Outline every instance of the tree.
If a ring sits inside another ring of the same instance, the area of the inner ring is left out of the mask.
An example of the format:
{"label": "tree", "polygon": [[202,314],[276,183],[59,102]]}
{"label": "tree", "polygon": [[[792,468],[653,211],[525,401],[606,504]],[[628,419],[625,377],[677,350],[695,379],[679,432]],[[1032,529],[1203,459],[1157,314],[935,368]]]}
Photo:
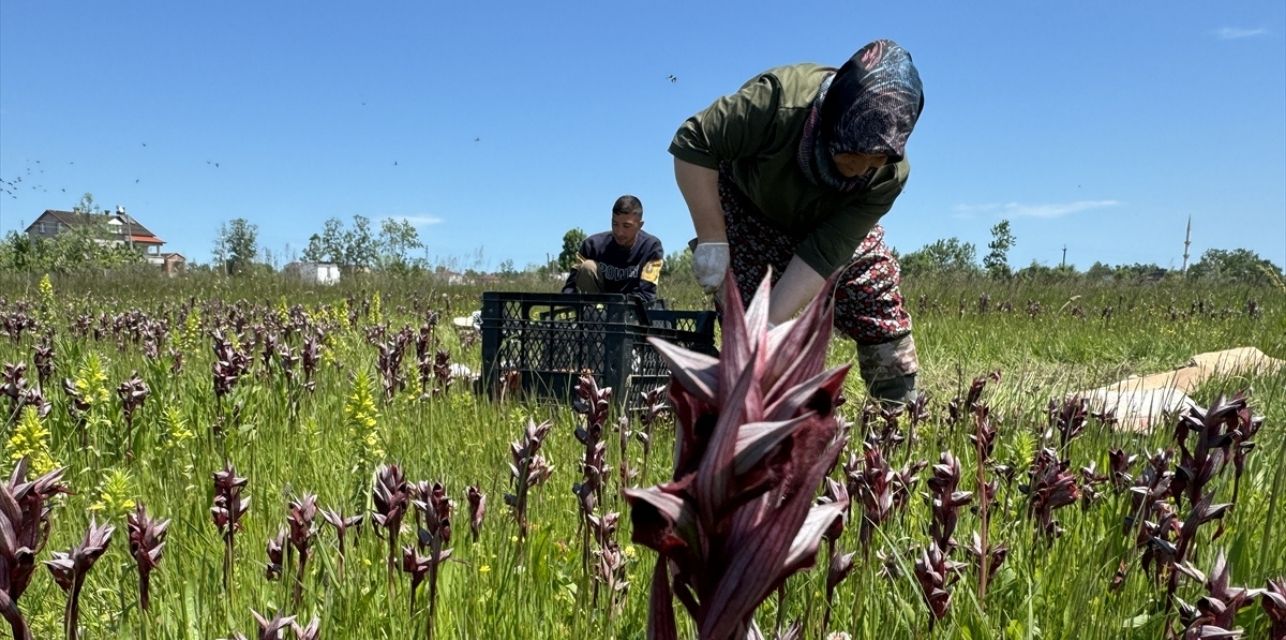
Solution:
{"label": "tree", "polygon": [[1014,276],[1020,279],[1036,282],[1052,282],[1063,281],[1075,278],[1078,274],[1074,266],[1070,265],[1049,266],[1040,263],[1034,259],[1028,266],[1017,271]]}
{"label": "tree", "polygon": [[1189,268],[1188,274],[1190,278],[1206,280],[1229,280],[1252,284],[1269,284],[1282,281],[1282,270],[1270,261],[1259,256],[1256,252],[1246,249],[1223,250],[1219,249],[1211,249],[1204,252],[1200,260]]}
{"label": "tree", "polygon": [[423,243],[420,239],[416,227],[405,219],[397,219],[387,218],[381,221],[381,226],[379,243],[381,248],[381,266],[386,269],[404,271],[409,267],[408,254],[410,250],[423,247]]}
{"label": "tree", "polygon": [[663,276],[674,282],[691,282],[696,280],[693,274],[693,250],[685,246],[681,250],[673,252],[664,258],[662,269]]}
{"label": "tree", "polygon": [[1008,220],[1003,220],[991,228],[992,241],[988,243],[989,252],[983,261],[984,267],[989,275],[997,278],[1008,277],[1012,273],[1007,261],[1007,253],[1017,242],[1013,235]]}
{"label": "tree", "polygon": [[141,263],[143,256],[118,240],[110,231],[105,221],[94,220],[87,224],[78,224],[49,238],[33,238],[15,231],[8,234],[0,245],[0,270],[66,273],[98,269],[107,269]]}
{"label": "tree", "polygon": [[212,260],[212,264],[223,270],[226,276],[228,252],[227,242],[228,234],[228,226],[226,222],[221,222],[213,244],[211,256]]}
{"label": "tree", "polygon": [[1085,272],[1085,276],[1090,280],[1101,281],[1112,278],[1114,274],[1114,269],[1108,265],[1099,261],[1095,261],[1093,265]]}
{"label": "tree", "polygon": [[946,272],[962,274],[971,274],[978,270],[976,262],[976,247],[971,243],[963,243],[958,238],[952,237],[945,240],[941,239],[899,258],[899,263],[904,273],[910,276]]}
{"label": "tree", "polygon": [[84,214],[91,214],[97,212],[97,207],[91,192],[85,192],[78,203],[73,206],[73,213]]}
{"label": "tree", "polygon": [[323,262],[327,261],[326,252],[319,234],[314,233],[310,236],[308,245],[301,257],[303,261],[310,262]]}
{"label": "tree", "polygon": [[581,228],[572,228],[566,232],[563,238],[563,246],[557,260],[560,270],[564,272],[569,272],[576,264],[579,251],[581,245],[586,238],[586,234]]}
{"label": "tree", "polygon": [[1129,265],[1118,265],[1115,270],[1115,276],[1117,280],[1136,280],[1157,281],[1162,280],[1167,276],[1168,272],[1166,269],[1154,263],[1137,263]]}
{"label": "tree", "polygon": [[379,246],[371,227],[370,220],[364,216],[353,215],[354,226],[344,234],[344,262],[350,269],[359,270],[368,270],[376,265],[379,255]]}
{"label": "tree", "polygon": [[319,241],[321,253],[325,261],[331,262],[341,266],[346,266],[346,238],[347,234],[344,229],[343,221],[333,217],[326,221]]}
{"label": "tree", "polygon": [[35,242],[26,234],[11,230],[0,244],[0,269],[7,271],[21,272],[38,268],[38,259]]}
{"label": "tree", "polygon": [[258,255],[257,236],[257,225],[252,224],[243,218],[236,218],[220,227],[219,237],[216,241],[216,259],[222,259],[226,273],[230,275],[239,275],[246,272],[255,261]]}

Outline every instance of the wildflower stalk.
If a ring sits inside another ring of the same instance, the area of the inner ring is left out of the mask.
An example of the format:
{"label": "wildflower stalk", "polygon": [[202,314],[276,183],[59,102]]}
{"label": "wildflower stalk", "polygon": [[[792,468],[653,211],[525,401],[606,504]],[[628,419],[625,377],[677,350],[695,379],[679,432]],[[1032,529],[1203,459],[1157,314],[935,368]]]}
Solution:
{"label": "wildflower stalk", "polygon": [[297,568],[292,598],[295,609],[299,608],[302,601],[303,584],[306,573],[307,562],[311,554],[312,545],[316,532],[314,523],[318,510],[316,503],[318,497],[314,494],[305,493],[303,497],[290,503],[287,521],[289,527],[290,545],[298,554],[299,560]]}
{"label": "wildflower stalk", "polygon": [[53,575],[55,581],[68,595],[64,618],[65,635],[68,640],[75,640],[78,636],[79,602],[86,576],[98,559],[102,556],[110,542],[114,527],[107,524],[100,525],[92,518],[89,528],[81,544],[74,547],[67,553],[55,552],[54,559],[45,563]]}
{"label": "wildflower stalk", "polygon": [[603,502],[603,486],[608,469],[605,461],[607,446],[602,437],[608,416],[612,394],[612,388],[599,388],[592,375],[587,373],[580,376],[576,390],[577,397],[573,406],[576,411],[585,415],[585,425],[575,430],[574,435],[584,448],[580,464],[583,475],[583,481],[573,484],[573,491],[577,496],[580,509],[580,521],[578,525],[582,535],[582,570],[587,579],[590,574],[590,561],[591,549],[589,520],[594,516],[596,508]]}
{"label": "wildflower stalk", "polygon": [[979,524],[981,553],[980,558],[979,583],[978,589],[979,605],[982,610],[986,611],[986,598],[989,564],[989,555],[988,551],[989,535],[988,505],[989,501],[985,494],[986,488],[985,466],[981,452],[981,446],[979,446],[978,471],[978,485],[982,494],[979,503]]}
{"label": "wildflower stalk", "polygon": [[345,518],[337,510],[322,510],[321,514],[326,522],[335,528],[338,542],[338,571],[339,579],[343,581],[345,562],[345,539],[347,531],[350,527],[360,526],[364,517],[360,515]]}
{"label": "wildflower stalk", "polygon": [[475,544],[479,541],[480,532],[486,509],[486,496],[478,486],[472,485],[466,489],[466,495],[470,513],[470,528],[472,540]]}
{"label": "wildflower stalk", "polygon": [[410,487],[405,479],[399,465],[381,465],[377,473],[373,493],[375,511],[373,518],[376,524],[384,528],[387,536],[388,550],[387,560],[389,581],[392,582],[397,566],[397,545],[401,524],[410,506]]}
{"label": "wildflower stalk", "polygon": [[548,478],[553,469],[538,452],[545,438],[552,428],[552,423],[546,421],[539,424],[529,420],[522,439],[511,443],[511,457],[510,472],[514,490],[504,496],[505,503],[512,509],[519,528],[519,542],[525,541],[528,531],[527,511],[529,494],[532,487]]}
{"label": "wildflower stalk", "polygon": [[440,483],[420,482],[417,487],[418,498],[413,502],[417,515],[417,522],[423,515],[423,525],[418,528],[418,547],[429,549],[429,555],[421,560],[427,563],[429,586],[429,609],[426,624],[426,637],[430,639],[434,636],[438,572],[444,561],[450,557],[452,550],[446,547],[450,542],[452,530],[450,516],[455,504],[448,498],[444,486]]}
{"label": "wildflower stalk", "polygon": [[251,500],[249,496],[242,499],[242,490],[248,482],[247,478],[237,476],[234,468],[229,462],[223,470],[215,473],[213,477],[215,492],[211,513],[215,524],[221,533],[225,543],[223,570],[225,591],[231,593],[233,566],[235,547],[235,534],[242,528],[241,519],[248,509]]}
{"label": "wildflower stalk", "polygon": [[989,545],[989,506],[995,494],[995,481],[988,485],[986,474],[986,469],[991,457],[997,433],[990,420],[990,411],[988,405],[979,403],[974,409],[976,431],[971,437],[975,445],[979,499],[978,505],[979,523],[979,574],[978,595],[980,609],[986,610],[986,597],[992,551]]}
{"label": "wildflower stalk", "polygon": [[134,512],[127,516],[128,541],[131,555],[135,558],[139,576],[139,595],[140,609],[146,612],[150,609],[150,573],[159,564],[165,545],[165,539],[170,520],[158,522],[148,516],[144,505],[139,503]]}

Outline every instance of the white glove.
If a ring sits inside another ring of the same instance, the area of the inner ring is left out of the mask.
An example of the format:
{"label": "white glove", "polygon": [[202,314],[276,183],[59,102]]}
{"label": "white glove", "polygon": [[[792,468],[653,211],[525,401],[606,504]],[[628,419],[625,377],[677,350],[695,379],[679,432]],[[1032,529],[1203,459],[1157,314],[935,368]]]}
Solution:
{"label": "white glove", "polygon": [[728,242],[704,242],[697,244],[693,256],[693,271],[698,282],[707,293],[715,292],[722,284],[729,265],[730,258]]}

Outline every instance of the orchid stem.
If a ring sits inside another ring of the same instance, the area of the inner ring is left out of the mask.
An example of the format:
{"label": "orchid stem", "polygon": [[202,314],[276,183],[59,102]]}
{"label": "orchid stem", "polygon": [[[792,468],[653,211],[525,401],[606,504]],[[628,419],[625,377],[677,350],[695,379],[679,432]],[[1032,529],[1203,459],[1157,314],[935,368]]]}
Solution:
{"label": "orchid stem", "polygon": [[3,598],[2,602],[6,605],[12,604],[11,611],[9,606],[0,607],[4,617],[10,625],[14,640],[32,640],[32,637],[20,612],[17,608],[16,603],[10,601],[7,593],[0,592],[0,598]]}
{"label": "orchid stem", "polygon": [[73,579],[73,585],[68,600],[65,618],[65,632],[67,640],[77,640],[78,634],[79,600],[83,586],[84,572],[78,572]]}

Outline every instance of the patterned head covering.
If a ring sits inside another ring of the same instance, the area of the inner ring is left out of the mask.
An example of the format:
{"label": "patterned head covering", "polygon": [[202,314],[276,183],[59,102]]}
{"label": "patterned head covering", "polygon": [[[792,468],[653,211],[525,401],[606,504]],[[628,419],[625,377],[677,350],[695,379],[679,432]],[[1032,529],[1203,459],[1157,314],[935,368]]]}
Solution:
{"label": "patterned head covering", "polygon": [[844,191],[854,191],[865,187],[870,177],[845,178],[834,165],[832,156],[841,153],[862,153],[888,156],[889,162],[899,162],[905,155],[906,142],[923,108],[924,99],[920,78],[909,53],[892,40],[877,40],[863,47],[832,76],[822,83],[805,125],[799,152],[799,163],[806,176],[815,183]]}

